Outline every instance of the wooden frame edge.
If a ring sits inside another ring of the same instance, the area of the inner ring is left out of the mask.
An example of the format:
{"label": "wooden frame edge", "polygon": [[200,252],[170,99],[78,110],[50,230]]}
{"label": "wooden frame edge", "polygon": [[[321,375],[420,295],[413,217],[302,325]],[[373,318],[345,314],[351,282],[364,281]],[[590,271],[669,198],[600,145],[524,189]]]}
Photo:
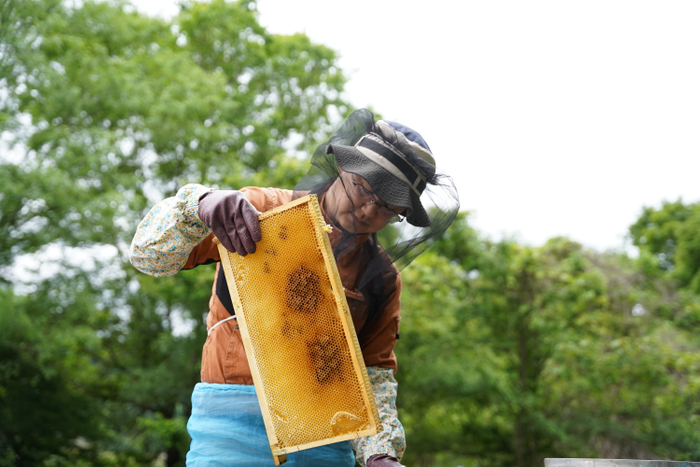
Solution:
{"label": "wooden frame edge", "polygon": [[[238,324],[247,359],[251,370],[251,375],[253,380],[257,398],[260,405],[265,427],[268,433],[268,437],[271,444],[271,448],[279,443],[272,421],[269,417],[269,407],[265,396],[264,389],[258,369],[254,359],[255,354],[250,339],[246,322],[243,314],[236,313],[236,320]],[[242,305],[237,290],[228,251],[219,242],[218,247],[222,265],[234,307],[234,312],[241,309]]]}
{"label": "wooden frame edge", "polygon": [[273,455],[279,455],[288,454],[299,451],[344,441],[346,441],[362,437],[376,435],[372,428],[360,431],[341,435],[331,438],[327,438],[321,441],[316,441],[293,446],[273,451]]}
{"label": "wooden frame edge", "polygon": [[379,424],[380,420],[370,381],[369,380],[363,356],[356,333],[342,283],[328,235],[325,229],[326,223],[324,219],[317,199],[315,195],[311,195],[311,206],[318,220],[320,229],[320,240],[323,245],[321,252],[328,269],[333,272],[330,282],[333,287],[336,300],[341,306],[343,310],[342,321],[347,338],[349,346],[353,348],[352,359],[356,370],[361,376],[363,380],[364,386],[363,396],[369,410],[374,418],[372,425],[374,432],[367,435],[376,435],[379,431]]}

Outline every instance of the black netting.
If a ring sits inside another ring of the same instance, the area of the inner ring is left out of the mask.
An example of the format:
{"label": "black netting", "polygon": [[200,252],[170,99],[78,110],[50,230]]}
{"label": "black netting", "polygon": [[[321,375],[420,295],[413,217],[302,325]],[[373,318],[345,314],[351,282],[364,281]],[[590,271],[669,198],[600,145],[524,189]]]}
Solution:
{"label": "black netting", "polygon": [[[368,320],[366,326],[378,318],[385,300],[393,290],[397,273],[412,261],[449,227],[459,210],[458,194],[452,179],[430,163],[418,156],[407,139],[391,125],[408,130],[398,125],[375,121],[372,113],[364,108],[353,113],[328,141],[318,146],[312,157],[310,170],[295,188],[295,198],[311,193],[317,194],[328,221],[336,231],[332,237],[336,261],[341,267],[347,261],[358,266],[347,271],[343,280],[345,285],[356,289],[364,295],[368,308]],[[383,141],[403,154],[410,166],[418,169],[424,187],[420,196],[403,181],[362,155],[354,146],[365,136],[371,134],[374,139]],[[389,209],[409,216],[401,222],[389,223],[378,220],[380,209]],[[375,194],[376,202],[369,199],[357,185],[363,185],[364,189]],[[413,131],[411,137],[427,149],[427,144]]]}

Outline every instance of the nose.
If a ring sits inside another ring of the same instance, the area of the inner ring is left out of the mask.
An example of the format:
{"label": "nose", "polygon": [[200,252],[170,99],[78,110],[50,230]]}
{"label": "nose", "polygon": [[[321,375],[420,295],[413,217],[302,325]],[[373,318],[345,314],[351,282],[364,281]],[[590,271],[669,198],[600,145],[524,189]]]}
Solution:
{"label": "nose", "polygon": [[378,204],[372,203],[365,203],[361,208],[362,212],[368,217],[375,217],[379,208]]}

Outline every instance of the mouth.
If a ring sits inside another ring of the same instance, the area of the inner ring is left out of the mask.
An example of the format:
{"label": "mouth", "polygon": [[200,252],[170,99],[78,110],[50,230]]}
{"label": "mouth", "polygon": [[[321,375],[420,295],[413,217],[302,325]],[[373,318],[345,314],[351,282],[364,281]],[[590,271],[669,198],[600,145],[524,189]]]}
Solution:
{"label": "mouth", "polygon": [[350,211],[353,221],[354,224],[359,226],[362,227],[367,227],[370,225],[369,224],[360,220],[359,219],[355,214],[353,211]]}

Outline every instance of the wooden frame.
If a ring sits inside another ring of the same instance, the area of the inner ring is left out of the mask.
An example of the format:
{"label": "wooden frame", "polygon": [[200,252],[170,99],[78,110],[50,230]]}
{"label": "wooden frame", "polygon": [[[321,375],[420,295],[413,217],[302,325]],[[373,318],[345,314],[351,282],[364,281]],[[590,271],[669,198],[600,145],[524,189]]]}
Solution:
{"label": "wooden frame", "polygon": [[355,374],[359,376],[363,402],[370,422],[366,429],[294,446],[286,446],[278,437],[271,416],[265,387],[262,380],[250,334],[249,324],[246,320],[246,311],[243,307],[237,288],[237,279],[233,273],[232,260],[236,261],[237,254],[229,252],[217,241],[223,268],[236,314],[241,336],[259,401],[275,464],[279,465],[286,461],[286,454],[293,452],[360,437],[375,435],[380,428],[379,418],[364,361],[354,327],[350,311],[348,306],[328,235],[331,228],[325,224],[316,196],[310,195],[298,199],[272,210],[262,213],[258,217],[263,229],[265,220],[291,208],[306,204],[315,223],[315,242],[324,261],[334,296],[336,313],[342,324],[345,337]]}

